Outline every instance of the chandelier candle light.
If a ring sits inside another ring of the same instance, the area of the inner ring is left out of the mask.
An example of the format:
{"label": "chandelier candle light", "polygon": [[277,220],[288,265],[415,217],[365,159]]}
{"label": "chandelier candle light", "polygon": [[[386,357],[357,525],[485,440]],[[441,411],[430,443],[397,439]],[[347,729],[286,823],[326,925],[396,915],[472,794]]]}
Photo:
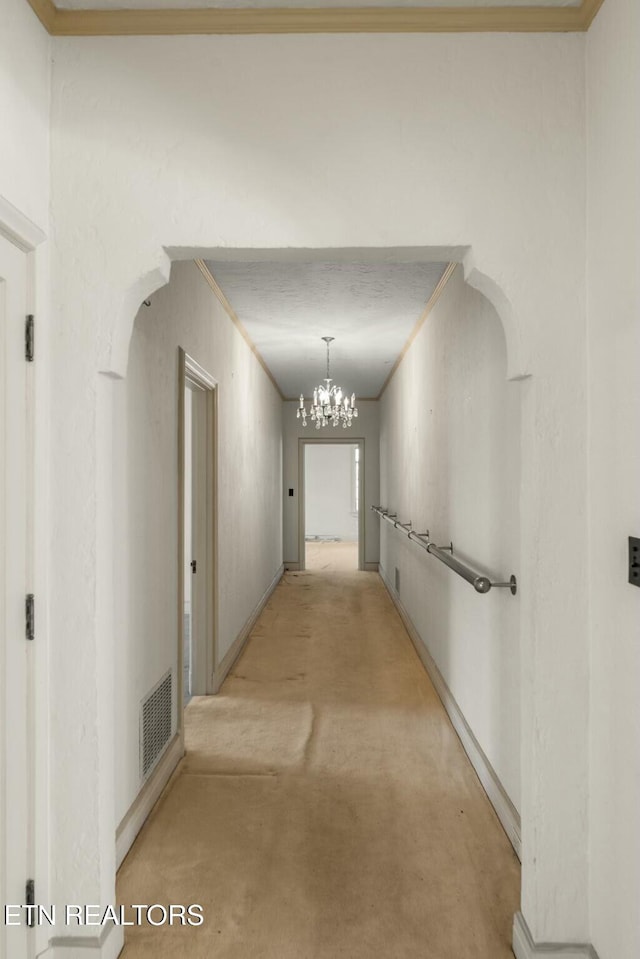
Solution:
{"label": "chandelier candle light", "polygon": [[326,342],[327,356],[327,373],[324,383],[315,388],[313,394],[313,401],[308,414],[305,408],[303,394],[300,395],[300,403],[297,412],[297,419],[302,418],[302,425],[307,426],[306,419],[308,415],[315,424],[316,429],[330,425],[336,427],[341,423],[344,429],[351,426],[353,418],[358,416],[358,411],[355,405],[355,393],[352,393],[351,398],[344,394],[341,388],[333,385],[330,376],[329,347],[335,337],[325,336],[321,338]]}

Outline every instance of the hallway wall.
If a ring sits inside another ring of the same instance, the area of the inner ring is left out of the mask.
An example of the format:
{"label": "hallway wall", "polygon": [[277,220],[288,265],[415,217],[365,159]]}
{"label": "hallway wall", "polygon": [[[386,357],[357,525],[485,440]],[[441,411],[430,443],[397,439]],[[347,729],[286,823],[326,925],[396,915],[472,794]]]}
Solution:
{"label": "hallway wall", "polygon": [[[453,540],[456,556],[494,579],[520,572],[519,492],[520,488],[520,383],[507,382],[506,351],[502,324],[490,303],[464,283],[461,269],[457,269],[395,374],[381,400],[381,503],[444,546]],[[506,590],[493,590],[484,596],[385,522],[381,530],[381,572],[392,587],[399,569],[399,598],[515,807],[520,808],[520,698],[519,599]]]}
{"label": "hallway wall", "polygon": [[[331,434],[316,431],[309,420],[306,428],[302,426],[302,421],[296,418],[297,401],[287,401],[283,403],[282,422],[283,456],[283,551],[285,564],[296,565],[299,561],[299,525],[298,521],[299,499],[298,469],[299,439],[331,438]],[[379,560],[379,531],[377,517],[370,511],[370,506],[379,502],[379,404],[375,401],[357,401],[359,416],[350,430],[349,438],[364,438],[364,499],[363,503],[365,530],[365,564],[377,564]],[[289,498],[288,489],[294,488],[294,496]],[[340,430],[340,438],[348,431]]]}
{"label": "hallway wall", "polygon": [[49,218],[50,150],[50,118],[51,40],[33,11],[24,0],[2,0],[0,7],[0,109],[2,146],[0,150],[0,195],[37,224],[41,229],[46,230]]}
{"label": "hallway wall", "polygon": [[606,0],[587,36],[588,148],[588,279],[590,463],[590,608],[591,648],[590,869],[593,942],[601,959],[636,959],[640,954],[640,840],[637,821],[640,804],[640,725],[637,718],[640,693],[640,590],[627,583],[627,537],[640,537],[640,379],[637,372],[640,355],[640,329],[638,307],[640,300],[640,123],[637,94],[640,89],[640,4],[635,0]]}
{"label": "hallway wall", "polygon": [[51,423],[54,445],[50,490],[53,505],[51,607],[56,710],[50,726],[55,755],[51,853],[59,902],[74,902],[79,886],[85,901],[109,901],[111,823],[109,764],[95,761],[103,742],[108,750],[112,735],[98,704],[108,694],[101,660],[106,640],[97,594],[100,539],[100,468],[103,437],[99,427],[97,373],[123,376],[131,322],[141,298],[166,281],[169,258],[186,259],[228,248],[348,248],[361,257],[367,248],[425,247],[433,260],[463,260],[470,283],[488,291],[503,312],[509,332],[511,375],[532,374],[525,401],[522,485],[521,625],[523,641],[522,739],[533,746],[523,753],[523,911],[536,941],[584,941],[588,935],[587,791],[588,699],[586,532],[585,136],[584,35],[441,35],[241,36],[56,38],[52,100],[52,195],[56,322],[52,369]]}
{"label": "hallway wall", "polygon": [[170,668],[177,683],[178,484],[177,459],[178,419],[178,349],[180,345],[218,381],[218,554],[219,558],[218,663],[234,642],[279,569],[282,560],[281,465],[281,401],[273,385],[193,263],[174,264],[169,285],[154,294],[149,308],[142,306],[136,318],[126,379],[113,382],[114,555],[116,672],[116,818],[120,821],[137,795],[139,784],[138,726],[140,701]]}

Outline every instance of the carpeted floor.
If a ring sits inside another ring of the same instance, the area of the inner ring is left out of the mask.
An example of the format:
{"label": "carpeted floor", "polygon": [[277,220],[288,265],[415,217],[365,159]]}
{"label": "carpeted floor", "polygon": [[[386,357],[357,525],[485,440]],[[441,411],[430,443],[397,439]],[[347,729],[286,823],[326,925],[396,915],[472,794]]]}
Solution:
{"label": "carpeted floor", "polygon": [[247,648],[217,697],[193,699],[186,712],[187,755],[118,873],[119,903],[203,904],[205,920],[201,927],[131,927],[122,959],[459,959],[513,959],[510,947],[511,918],[519,906],[519,865],[376,573],[288,572],[257,623]]}
{"label": "carpeted floor", "polygon": [[349,571],[358,570],[358,543],[349,541],[329,542],[310,542],[305,543],[305,565],[307,570],[316,570],[335,571],[340,570]]}

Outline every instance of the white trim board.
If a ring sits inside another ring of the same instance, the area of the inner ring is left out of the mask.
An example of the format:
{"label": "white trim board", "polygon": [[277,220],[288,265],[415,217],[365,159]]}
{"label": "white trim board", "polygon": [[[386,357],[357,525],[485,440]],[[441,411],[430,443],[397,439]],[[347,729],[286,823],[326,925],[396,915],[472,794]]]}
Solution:
{"label": "white trim board", "polygon": [[117,959],[124,947],[124,930],[122,926],[109,925],[104,927],[101,935],[93,937],[84,935],[60,937],[53,938],[44,953],[40,953],[38,959]]}
{"label": "white trim board", "polygon": [[189,354],[183,350],[184,369],[186,377],[206,389],[214,390],[219,386],[218,381],[207,371]]}
{"label": "white trim board", "polygon": [[34,223],[4,197],[0,196],[0,233],[24,252],[31,252],[46,239],[45,233]]}
{"label": "white trim board", "polygon": [[252,630],[269,599],[282,577],[286,566],[281,564],[275,576],[242,629],[216,669],[213,679],[213,694],[217,693],[220,689],[228,674],[243,650]]}
{"label": "white trim board", "polygon": [[556,959],[599,959],[592,945],[586,943],[582,944],[574,943],[551,943],[535,944],[523,915],[519,912],[514,915],[512,946],[516,959]]}
{"label": "white trim board", "polygon": [[519,814],[507,794],[496,773],[469,726],[461,710],[393,587],[388,580],[384,568],[380,565],[379,574],[400,616],[419,657],[427,672],[469,759],[519,859],[521,859],[521,823]]}
{"label": "white trim board", "polygon": [[116,870],[120,867],[137,836],[184,754],[184,748],[181,736],[177,732],[166,748],[163,756],[153,773],[141,790],[116,830]]}
{"label": "white trim board", "polygon": [[[47,484],[35,482],[35,477],[45,477],[48,471],[49,415],[47,404],[49,368],[49,326],[47,314],[47,300],[46,233],[20,209],[0,194],[0,238],[26,256],[26,297],[23,303],[25,314],[37,314],[38,324],[36,335],[36,360],[25,373],[25,399],[29,424],[26,437],[29,451],[25,468],[25,493],[29,506],[30,520],[25,532],[24,546],[27,552],[26,582],[36,597],[37,642],[29,657],[27,710],[24,714],[26,731],[33,747],[27,763],[29,809],[26,814],[32,835],[31,864],[40,902],[50,902],[51,869],[49,844],[50,834],[49,727],[50,693],[48,672],[49,640],[48,613],[48,570],[49,518]],[[47,930],[38,925],[33,932],[30,949],[39,954],[48,944]],[[8,813],[6,804],[0,803],[3,821]],[[0,500],[8,494],[0,489]]]}

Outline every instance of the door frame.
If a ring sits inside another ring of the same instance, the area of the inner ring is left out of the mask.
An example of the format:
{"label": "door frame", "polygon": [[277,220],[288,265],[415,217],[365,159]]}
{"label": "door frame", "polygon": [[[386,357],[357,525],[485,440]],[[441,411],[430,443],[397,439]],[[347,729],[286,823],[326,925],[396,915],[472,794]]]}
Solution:
{"label": "door frame", "polygon": [[182,348],[179,347],[178,406],[178,623],[177,730],[184,748],[184,681],[183,677],[184,619],[185,517],[185,392],[188,381],[205,392],[207,413],[206,428],[207,441],[206,464],[206,487],[209,491],[207,514],[206,547],[206,562],[203,580],[208,584],[206,610],[206,695],[213,694],[215,687],[214,679],[217,662],[218,638],[218,573],[217,518],[218,489],[217,476],[217,421],[218,381]]}
{"label": "door frame", "polygon": [[305,446],[310,445],[345,445],[358,446],[360,451],[358,531],[358,571],[365,571],[365,512],[364,508],[365,498],[365,437],[358,436],[340,437],[323,437],[319,438],[303,437],[298,437],[298,488],[299,492],[298,503],[298,569],[303,571],[306,567],[305,526]]}
{"label": "door frame", "polygon": [[[25,314],[34,314],[37,324],[34,361],[25,363],[25,489],[26,523],[24,549],[26,564],[26,592],[35,595],[35,639],[31,643],[25,639],[27,750],[26,762],[27,816],[29,874],[23,878],[34,878],[37,903],[51,902],[49,887],[49,821],[50,817],[49,752],[48,586],[47,576],[50,541],[48,530],[48,485],[43,479],[48,476],[49,415],[47,390],[49,343],[45,301],[47,296],[45,254],[40,248],[46,239],[46,234],[16,207],[0,196],[0,237],[26,257],[26,293]],[[27,951],[33,956],[46,950],[49,940],[46,925],[37,925],[27,933]],[[0,483],[1,510],[8,509],[8,490]],[[6,597],[7,584],[3,574],[0,589]],[[14,552],[8,540],[2,547],[9,553]],[[0,952],[4,938],[4,930],[0,930]],[[2,629],[0,640],[4,645],[6,638]],[[6,829],[6,822],[1,822],[0,829]],[[4,396],[5,413],[9,407]],[[5,705],[3,698],[0,706],[4,711]]]}

